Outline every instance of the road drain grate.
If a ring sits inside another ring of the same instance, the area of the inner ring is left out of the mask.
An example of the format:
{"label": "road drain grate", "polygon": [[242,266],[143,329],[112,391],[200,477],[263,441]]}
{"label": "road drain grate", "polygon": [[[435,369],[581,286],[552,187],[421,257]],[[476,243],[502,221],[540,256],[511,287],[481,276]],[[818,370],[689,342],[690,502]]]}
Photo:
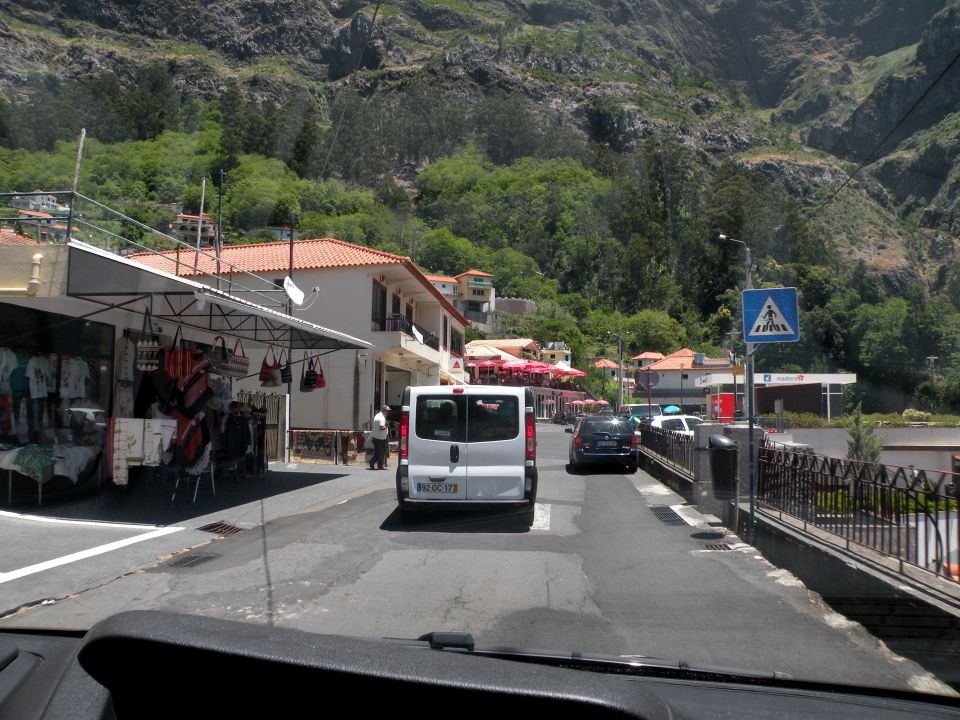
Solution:
{"label": "road drain grate", "polygon": [[221,521],[197,528],[198,530],[211,533],[222,536],[227,536],[244,532],[244,529]]}
{"label": "road drain grate", "polygon": [[183,568],[191,568],[218,557],[216,554],[190,554],[168,563],[168,567]]}
{"label": "road drain grate", "polygon": [[656,517],[662,522],[667,525],[674,526],[686,526],[687,524],[675,511],[668,506],[650,506],[650,508]]}
{"label": "road drain grate", "polygon": [[704,549],[714,551],[730,551],[732,548],[728,545],[724,543],[710,543],[703,545]]}

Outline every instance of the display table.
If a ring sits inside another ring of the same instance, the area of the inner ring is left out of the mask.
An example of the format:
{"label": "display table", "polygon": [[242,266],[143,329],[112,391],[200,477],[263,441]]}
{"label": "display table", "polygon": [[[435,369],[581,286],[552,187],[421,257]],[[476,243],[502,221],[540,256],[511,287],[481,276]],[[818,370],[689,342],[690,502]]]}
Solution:
{"label": "display table", "polygon": [[25,447],[0,450],[0,469],[8,471],[8,504],[12,503],[14,472],[37,482],[38,505],[42,504],[42,486],[54,477],[67,477],[75,486],[89,469],[91,464],[99,457],[100,451],[96,446],[79,446],[69,445],[45,446],[30,445]]}

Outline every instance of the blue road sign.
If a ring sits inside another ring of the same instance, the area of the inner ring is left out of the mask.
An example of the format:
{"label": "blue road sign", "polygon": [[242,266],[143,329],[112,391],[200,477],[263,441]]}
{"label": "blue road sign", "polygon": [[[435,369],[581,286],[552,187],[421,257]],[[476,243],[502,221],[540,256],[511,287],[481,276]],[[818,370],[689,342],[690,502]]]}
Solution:
{"label": "blue road sign", "polygon": [[744,340],[749,343],[795,342],[799,340],[799,320],[796,288],[766,288],[742,291],[742,300],[744,327]]}

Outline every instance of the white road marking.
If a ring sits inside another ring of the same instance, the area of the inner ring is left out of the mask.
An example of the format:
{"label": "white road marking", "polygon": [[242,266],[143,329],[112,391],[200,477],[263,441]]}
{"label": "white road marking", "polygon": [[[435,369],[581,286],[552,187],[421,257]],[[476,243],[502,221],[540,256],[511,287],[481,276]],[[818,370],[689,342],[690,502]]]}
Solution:
{"label": "white road marking", "polygon": [[670,508],[686,522],[689,526],[698,526],[702,521],[702,515],[692,507],[679,504],[670,506]]}
{"label": "white road marking", "polygon": [[637,488],[640,493],[645,496],[655,496],[670,495],[674,494],[672,490],[661,484],[651,485]]}
{"label": "white road marking", "polygon": [[14,518],[14,519],[48,523],[68,525],[91,526],[110,528],[139,529],[155,529],[162,526],[124,523],[112,523],[95,521],[39,516],[17,513],[6,511],[0,511],[0,517]]}
{"label": "white road marking", "polygon": [[170,534],[185,529],[181,527],[164,527],[129,538],[88,549],[4,573],[0,573],[0,584],[53,568],[105,553],[133,544]]}
{"label": "white road marking", "polygon": [[550,525],[551,505],[549,504],[536,503],[535,508],[534,521],[530,528],[533,530],[550,530]]}

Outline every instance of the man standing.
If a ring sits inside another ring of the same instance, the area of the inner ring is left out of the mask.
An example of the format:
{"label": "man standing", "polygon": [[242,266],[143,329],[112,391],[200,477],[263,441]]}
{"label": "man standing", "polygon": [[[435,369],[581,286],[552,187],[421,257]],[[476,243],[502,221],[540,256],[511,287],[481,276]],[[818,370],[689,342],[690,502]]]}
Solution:
{"label": "man standing", "polygon": [[388,446],[388,432],[387,417],[390,412],[390,406],[383,404],[379,413],[374,416],[373,420],[372,437],[374,445],[374,452],[370,462],[370,469],[375,469],[374,465],[376,462],[376,469],[384,469],[386,466],[386,458]]}

